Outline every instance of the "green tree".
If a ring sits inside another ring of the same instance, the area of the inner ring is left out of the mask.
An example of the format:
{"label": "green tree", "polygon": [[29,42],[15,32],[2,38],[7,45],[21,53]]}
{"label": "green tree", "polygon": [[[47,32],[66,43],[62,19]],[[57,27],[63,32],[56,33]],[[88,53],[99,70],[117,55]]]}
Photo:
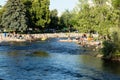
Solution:
{"label": "green tree", "polygon": [[115,10],[114,10],[116,13],[117,18],[118,16],[117,23],[119,28],[120,26],[120,4],[119,0],[112,0],[112,4]]}
{"label": "green tree", "polygon": [[89,1],[87,0],[78,0],[78,3],[76,8],[79,10],[85,9],[82,7]]}
{"label": "green tree", "polygon": [[106,4],[107,3],[105,2],[109,0],[93,0],[93,2],[94,2],[96,6],[102,6]]}
{"label": "green tree", "polygon": [[26,16],[26,10],[24,4],[20,1],[22,0],[8,0],[5,6],[5,11],[2,16],[2,20],[1,24],[4,28],[5,30],[10,31],[26,31],[28,24],[27,20],[28,22],[28,18]]}
{"label": "green tree", "polygon": [[[2,17],[4,11],[4,7],[3,9],[1,5],[0,8],[0,24],[2,20]],[[2,28],[1,24],[0,26],[0,30]]]}
{"label": "green tree", "polygon": [[118,0],[112,0],[112,4],[114,8],[120,10],[120,1]]}
{"label": "green tree", "polygon": [[50,22],[50,18],[48,17],[50,17],[50,13],[49,9],[50,1],[48,0],[34,0],[32,3],[31,13],[32,17],[32,20],[35,26],[37,26],[39,28],[40,27],[44,27]]}
{"label": "green tree", "polygon": [[0,22],[1,24],[2,16],[2,15],[4,11],[4,7],[3,9],[1,5],[0,8]]}
{"label": "green tree", "polygon": [[72,26],[72,22],[71,24],[73,16],[73,15],[69,10],[65,10],[67,11],[63,12],[60,18],[61,29],[65,30],[66,31],[70,31],[70,30]]}
{"label": "green tree", "polygon": [[28,27],[29,27],[28,30],[30,28],[35,28],[33,27],[34,25],[34,24],[32,20],[32,15],[30,11],[32,7],[32,0],[22,0],[23,4],[25,5],[26,11],[26,16],[28,19],[28,24],[29,22]]}
{"label": "green tree", "polygon": [[[78,10],[76,15],[75,16],[75,20],[74,18],[75,25],[74,25],[80,32],[84,32],[95,31],[100,33],[101,34],[106,34],[109,32],[109,28],[113,25],[110,25],[114,22],[111,21],[112,19],[110,15],[112,13],[111,11],[111,7],[108,5],[107,5],[105,0],[104,1],[102,0],[94,0],[94,6],[90,6],[92,5],[88,3],[88,0],[84,1],[85,0],[79,0],[79,5],[82,5],[77,7],[78,9],[76,10]],[[75,21],[76,19],[76,23]]]}
{"label": "green tree", "polygon": [[59,23],[58,11],[55,9],[51,11],[50,14],[50,20],[51,20],[49,24],[49,27],[47,28],[52,29],[58,29]]}
{"label": "green tree", "polygon": [[[78,8],[78,12],[76,13],[74,21],[75,23],[74,27],[81,32],[87,32],[92,29],[92,25],[91,27],[92,24],[92,21],[94,17],[95,16],[92,17],[91,13],[90,15],[91,11],[89,4],[88,5],[87,0],[86,1],[80,0],[79,1],[79,5],[82,5],[77,7]],[[75,21],[76,19],[76,23]],[[82,7],[82,8],[81,9],[81,7]]]}
{"label": "green tree", "polygon": [[108,20],[112,23],[110,25],[112,26],[109,31],[111,35],[111,41],[104,41],[103,43],[104,47],[102,49],[102,53],[103,51],[104,57],[105,59],[116,60],[120,59],[120,43],[119,45],[120,41],[120,31],[119,33],[120,29],[120,22],[119,24],[120,20],[120,13],[119,8],[120,6],[117,4],[120,4],[118,0],[112,0],[112,5],[113,3],[112,7],[113,5],[113,9],[112,9],[110,14],[108,14],[108,18],[107,16]]}

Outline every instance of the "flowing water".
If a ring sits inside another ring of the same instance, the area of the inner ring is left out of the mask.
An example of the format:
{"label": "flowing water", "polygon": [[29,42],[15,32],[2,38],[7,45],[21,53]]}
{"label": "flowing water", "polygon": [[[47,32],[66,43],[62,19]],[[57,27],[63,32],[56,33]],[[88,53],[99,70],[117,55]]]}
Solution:
{"label": "flowing water", "polygon": [[106,62],[100,59],[101,58],[96,58],[88,55],[87,56],[83,48],[78,45],[74,43],[64,42],[59,42],[58,39],[49,39],[45,41],[30,42],[32,43],[26,42],[28,43],[12,43],[0,46],[0,80],[120,80],[120,63],[118,62]]}

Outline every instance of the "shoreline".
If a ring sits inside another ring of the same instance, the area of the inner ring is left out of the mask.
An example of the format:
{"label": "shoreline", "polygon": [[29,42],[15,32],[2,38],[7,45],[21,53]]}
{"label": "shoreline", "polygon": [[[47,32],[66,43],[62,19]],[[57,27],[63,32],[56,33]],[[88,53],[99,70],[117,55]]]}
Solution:
{"label": "shoreline", "polygon": [[46,40],[46,38],[52,38],[65,37],[69,37],[67,36],[73,37],[77,37],[81,36],[81,33],[50,33],[36,34],[7,34],[1,33],[0,36],[0,43],[3,42],[21,42],[30,41],[34,41],[38,39],[39,41],[39,39],[44,40]]}

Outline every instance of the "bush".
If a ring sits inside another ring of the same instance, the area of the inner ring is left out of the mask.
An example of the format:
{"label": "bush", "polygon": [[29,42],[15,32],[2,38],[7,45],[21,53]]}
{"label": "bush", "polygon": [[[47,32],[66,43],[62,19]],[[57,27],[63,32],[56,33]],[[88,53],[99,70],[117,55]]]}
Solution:
{"label": "bush", "polygon": [[119,33],[120,28],[117,28],[117,27],[111,30],[113,30],[111,33],[111,41],[104,41],[103,43],[104,47],[102,49],[103,57],[106,58],[113,59],[117,58],[115,57],[120,58],[120,31]]}
{"label": "bush", "polygon": [[107,57],[111,58],[114,53],[116,50],[116,45],[111,41],[104,41],[103,43],[104,47],[102,49],[103,57]]}

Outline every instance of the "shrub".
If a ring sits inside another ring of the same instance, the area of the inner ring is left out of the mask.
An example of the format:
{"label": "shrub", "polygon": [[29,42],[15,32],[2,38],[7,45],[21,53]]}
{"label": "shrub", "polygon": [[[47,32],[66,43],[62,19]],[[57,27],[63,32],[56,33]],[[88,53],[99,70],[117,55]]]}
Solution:
{"label": "shrub", "polygon": [[114,53],[116,50],[116,45],[111,41],[104,41],[103,43],[104,47],[102,49],[103,57],[107,57],[111,58]]}
{"label": "shrub", "polygon": [[120,28],[117,28],[117,27],[111,30],[113,30],[111,33],[111,41],[109,40],[108,42],[108,40],[103,42],[104,47],[102,49],[103,56],[104,58],[115,59],[117,55],[117,59],[119,57],[120,59],[120,31],[119,33]]}

